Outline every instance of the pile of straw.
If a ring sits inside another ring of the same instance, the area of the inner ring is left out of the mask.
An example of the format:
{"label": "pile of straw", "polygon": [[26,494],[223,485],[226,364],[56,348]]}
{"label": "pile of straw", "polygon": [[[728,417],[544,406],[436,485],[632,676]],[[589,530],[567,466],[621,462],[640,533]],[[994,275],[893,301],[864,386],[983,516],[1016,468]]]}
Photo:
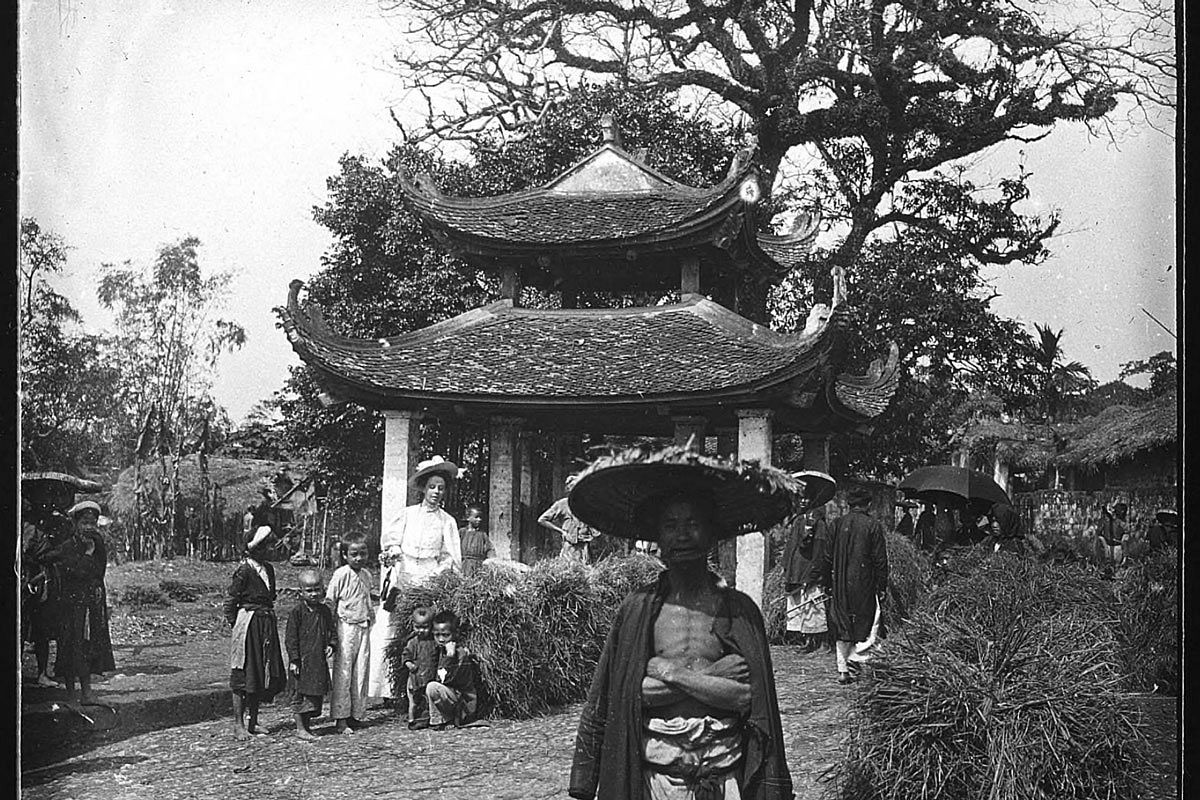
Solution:
{"label": "pile of straw", "polygon": [[1144,748],[1135,708],[1121,690],[1125,677],[1112,615],[1112,597],[1104,581],[1084,567],[1057,567],[1005,554],[983,556],[969,551],[960,557],[974,562],[969,570],[962,563],[924,600],[874,663],[873,676],[856,698],[847,757],[836,779],[841,798],[985,797],[994,800],[1041,797],[1068,798],[1133,796],[1132,778]]}
{"label": "pile of straw", "polygon": [[1154,692],[1178,695],[1180,688],[1180,664],[1178,582],[1178,552],[1172,548],[1128,565],[1114,582],[1117,605],[1117,637],[1127,682],[1129,691]]}
{"label": "pile of straw", "polygon": [[469,579],[447,573],[419,586],[405,588],[396,605],[403,616],[400,636],[390,654],[395,680],[404,678],[398,655],[410,631],[411,610],[420,605],[455,611],[462,624],[463,643],[476,655],[480,668],[479,700],[481,713],[519,719],[529,717],[584,698],[615,612],[629,592],[652,581],[661,569],[660,561],[640,554],[605,559],[591,566],[566,558],[547,559],[523,573],[503,564],[487,563]]}

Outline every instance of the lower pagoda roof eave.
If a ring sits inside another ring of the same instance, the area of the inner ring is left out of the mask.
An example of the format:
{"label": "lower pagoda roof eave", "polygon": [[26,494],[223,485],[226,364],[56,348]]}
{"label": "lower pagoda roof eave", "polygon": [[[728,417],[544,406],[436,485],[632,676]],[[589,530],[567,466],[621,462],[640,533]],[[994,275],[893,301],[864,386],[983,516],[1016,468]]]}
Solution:
{"label": "lower pagoda roof eave", "polygon": [[369,407],[392,410],[408,410],[433,406],[460,406],[466,409],[526,409],[533,413],[563,411],[582,413],[620,408],[636,408],[657,409],[665,405],[680,406],[680,414],[684,408],[700,408],[712,405],[746,407],[777,407],[785,405],[763,397],[763,392],[806,371],[797,369],[794,373],[781,375],[760,385],[751,385],[710,393],[686,392],[648,396],[533,398],[528,396],[488,395],[410,391],[385,393],[347,381],[343,376],[330,373],[318,366],[310,364],[321,376],[321,383],[336,386],[334,393]]}

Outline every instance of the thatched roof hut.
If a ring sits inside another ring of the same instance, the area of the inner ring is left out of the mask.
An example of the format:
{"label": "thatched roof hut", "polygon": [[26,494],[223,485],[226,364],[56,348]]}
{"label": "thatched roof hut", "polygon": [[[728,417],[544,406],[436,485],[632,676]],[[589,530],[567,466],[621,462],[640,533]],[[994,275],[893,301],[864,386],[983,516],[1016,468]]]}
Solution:
{"label": "thatched roof hut", "polygon": [[1178,410],[1176,393],[1172,393],[1135,407],[1121,405],[1108,407],[1098,414],[1080,421],[1072,426],[1066,445],[1057,460],[1060,465],[1094,470],[1134,458],[1159,448],[1176,449],[1178,445]]}
{"label": "thatched roof hut", "polygon": [[[225,515],[239,517],[248,506],[257,506],[262,500],[261,489],[272,486],[274,479],[282,470],[298,481],[302,479],[306,466],[290,462],[248,458],[236,459],[211,455],[208,460],[210,486],[218,486],[220,498],[223,502]],[[135,469],[131,466],[123,471],[113,486],[108,509],[119,518],[133,514],[135,507]],[[201,500],[201,477],[197,455],[183,457],[180,466],[180,496],[185,503],[199,504]],[[157,484],[160,477],[160,467],[156,462],[142,467],[143,480]]]}
{"label": "thatched roof hut", "polygon": [[956,435],[952,443],[958,448],[967,450],[973,457],[990,461],[995,457],[1017,469],[1024,470],[1043,471],[1053,464],[1061,444],[1059,426],[1027,423],[1019,420],[1006,421],[982,416],[974,420]]}

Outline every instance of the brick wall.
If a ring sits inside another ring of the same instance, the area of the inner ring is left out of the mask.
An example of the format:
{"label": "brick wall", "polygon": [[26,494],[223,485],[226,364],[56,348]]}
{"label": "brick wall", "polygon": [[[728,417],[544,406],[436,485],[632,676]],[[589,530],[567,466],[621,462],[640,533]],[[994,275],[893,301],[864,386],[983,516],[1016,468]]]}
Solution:
{"label": "brick wall", "polygon": [[1155,512],[1161,509],[1177,509],[1175,490],[1166,488],[1133,488],[1089,491],[1042,490],[1014,495],[1014,502],[1021,512],[1027,527],[1036,534],[1057,531],[1073,537],[1091,536],[1101,517],[1100,505],[1104,504],[1110,509],[1117,501],[1129,504],[1128,520],[1133,531],[1144,531],[1153,520]]}

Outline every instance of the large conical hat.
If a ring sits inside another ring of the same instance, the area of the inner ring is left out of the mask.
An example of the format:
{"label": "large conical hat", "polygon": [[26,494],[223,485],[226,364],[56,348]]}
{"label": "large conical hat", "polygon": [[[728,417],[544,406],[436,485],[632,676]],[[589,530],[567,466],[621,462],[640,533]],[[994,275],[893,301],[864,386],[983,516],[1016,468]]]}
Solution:
{"label": "large conical hat", "polygon": [[753,531],[765,531],[805,507],[804,483],[786,472],[754,462],[730,460],[703,455],[683,446],[674,445],[666,447],[635,447],[598,459],[580,474],[568,496],[571,513],[588,525],[610,535],[632,539],[653,540],[656,534],[647,516],[653,498],[680,491],[699,491],[713,500],[718,518],[717,538],[726,538]]}

